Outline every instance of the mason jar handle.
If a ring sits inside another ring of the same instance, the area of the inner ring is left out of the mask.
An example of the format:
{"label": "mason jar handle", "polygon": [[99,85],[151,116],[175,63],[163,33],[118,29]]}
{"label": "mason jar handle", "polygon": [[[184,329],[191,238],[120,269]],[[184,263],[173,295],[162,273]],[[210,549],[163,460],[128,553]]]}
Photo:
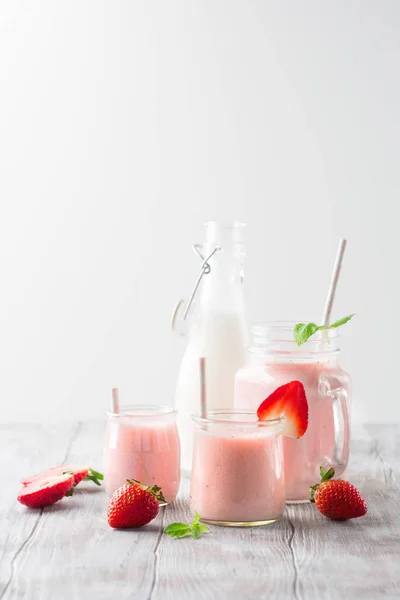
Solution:
{"label": "mason jar handle", "polygon": [[342,387],[332,388],[331,381],[326,375],[321,375],[319,382],[319,391],[322,396],[329,397],[332,402],[332,406],[334,430],[334,438],[333,467],[346,467],[348,458],[347,453],[347,447],[346,438],[349,434],[346,431],[349,425],[347,390]]}

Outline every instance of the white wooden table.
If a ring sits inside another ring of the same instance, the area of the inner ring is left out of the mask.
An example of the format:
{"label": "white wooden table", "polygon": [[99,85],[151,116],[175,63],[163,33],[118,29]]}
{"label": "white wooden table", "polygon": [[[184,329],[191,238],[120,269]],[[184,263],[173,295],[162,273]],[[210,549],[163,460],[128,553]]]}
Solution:
{"label": "white wooden table", "polygon": [[174,540],[163,533],[163,526],[174,521],[188,521],[191,517],[188,502],[188,482],[184,480],[177,503],[161,511],[156,520],[143,529],[118,531],[110,529],[106,520],[107,499],[105,492],[89,483],[78,489],[75,495],[43,510],[28,510],[16,501],[19,478],[66,461],[87,462],[95,468],[101,469],[103,422],[65,424],[58,426],[4,425],[0,427],[0,600],[95,599],[172,599],[176,600],[289,598],[315,600],[330,598],[400,598],[400,425],[372,425],[354,428],[350,477],[366,498],[369,508],[367,517],[339,524],[327,520],[311,505],[289,506],[281,522],[265,527],[248,529],[211,527],[211,533],[197,540],[189,538]]}

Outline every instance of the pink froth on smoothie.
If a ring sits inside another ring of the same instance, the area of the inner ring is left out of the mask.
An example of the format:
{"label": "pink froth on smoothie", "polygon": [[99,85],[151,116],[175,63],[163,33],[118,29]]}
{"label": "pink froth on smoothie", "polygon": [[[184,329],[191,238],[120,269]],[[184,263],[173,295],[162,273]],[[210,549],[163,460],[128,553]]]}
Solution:
{"label": "pink froth on smoothie", "polygon": [[135,479],[149,486],[159,485],[167,502],[172,502],[176,497],[179,489],[180,477],[180,447],[176,421],[176,414],[174,410],[166,407],[150,406],[134,406],[123,409],[119,415],[109,413],[108,418],[104,451],[104,471],[106,491],[110,495],[128,479]]}
{"label": "pink froth on smoothie", "polygon": [[210,411],[208,419],[194,418],[196,422],[191,487],[191,508],[201,515],[202,520],[226,525],[243,524],[262,524],[275,521],[281,517],[284,510],[285,500],[281,429],[281,420],[258,422],[255,412]]}
{"label": "pink froth on smoothie", "polygon": [[[339,366],[337,360],[337,351],[332,338],[325,341],[310,342],[297,349],[292,338],[292,328],[275,326],[280,332],[268,330],[265,323],[265,345],[253,340],[253,350],[250,354],[248,364],[237,372],[235,383],[235,408],[256,410],[262,401],[270,395],[276,388],[293,380],[299,380],[304,386],[308,402],[309,414],[308,430],[301,439],[283,438],[286,497],[288,501],[303,501],[308,500],[309,487],[319,480],[319,465],[333,465],[338,475],[342,475],[346,467],[349,453],[349,438],[348,399],[350,382],[349,377]],[[338,431],[335,436],[335,420]],[[337,411],[334,415],[334,403]],[[329,335],[337,335],[336,331]]]}

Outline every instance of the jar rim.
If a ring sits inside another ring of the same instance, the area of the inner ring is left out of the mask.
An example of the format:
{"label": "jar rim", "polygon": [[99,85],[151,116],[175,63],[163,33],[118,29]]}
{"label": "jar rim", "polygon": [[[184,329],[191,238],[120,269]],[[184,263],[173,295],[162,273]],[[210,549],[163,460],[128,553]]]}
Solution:
{"label": "jar rim", "polygon": [[[298,323],[308,323],[308,321],[257,321],[252,324],[250,331],[254,334],[267,332],[280,331],[292,334],[294,326]],[[316,332],[317,333],[310,337],[322,337],[332,339],[340,338],[340,334],[337,327],[332,329],[327,329]],[[278,341],[283,341],[294,342],[293,336],[291,339],[285,340],[275,340]]]}
{"label": "jar rim", "polygon": [[118,414],[112,411],[106,411],[107,417],[114,418],[155,418],[168,415],[175,414],[178,412],[174,408],[162,405],[147,404],[136,404],[132,405],[123,406]]}
{"label": "jar rim", "polygon": [[[203,416],[195,414],[190,415],[195,423],[204,425],[209,424],[215,424],[233,426],[233,427],[242,426],[254,428],[255,427],[268,427],[281,425],[283,421],[283,417],[279,417],[274,419],[262,420],[258,420],[256,412],[242,409],[237,409],[224,408],[220,409],[215,409],[207,411],[207,416]],[[234,420],[223,417],[228,415],[237,416],[241,417],[241,420]],[[253,420],[245,420],[245,416],[252,417]]]}
{"label": "jar rim", "polygon": [[320,357],[329,358],[339,353],[338,340],[340,336],[337,328],[318,331],[299,347],[296,343],[293,336],[293,329],[296,321],[261,321],[252,324],[250,331],[250,344],[248,349],[249,353],[267,355],[278,360],[286,359],[297,361],[302,361],[315,360],[315,357]]}

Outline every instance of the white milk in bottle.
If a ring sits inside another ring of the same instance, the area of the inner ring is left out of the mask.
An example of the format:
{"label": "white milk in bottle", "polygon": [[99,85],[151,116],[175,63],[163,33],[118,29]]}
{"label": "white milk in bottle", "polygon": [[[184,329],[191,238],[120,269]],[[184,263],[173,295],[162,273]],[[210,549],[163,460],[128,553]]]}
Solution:
{"label": "white milk in bottle", "polygon": [[190,475],[193,449],[193,423],[190,415],[200,412],[200,389],[199,360],[202,355],[206,358],[206,385],[207,409],[224,408],[233,408],[234,392],[234,378],[237,371],[244,364],[247,341],[247,329],[242,285],[245,250],[243,242],[244,223],[234,221],[229,223],[211,222],[206,223],[206,240],[204,245],[195,247],[205,259],[216,250],[203,266],[204,274],[196,294],[196,308],[188,319],[188,341],[181,365],[176,390],[175,405],[178,412],[178,425],[181,442],[181,464],[183,473]]}

